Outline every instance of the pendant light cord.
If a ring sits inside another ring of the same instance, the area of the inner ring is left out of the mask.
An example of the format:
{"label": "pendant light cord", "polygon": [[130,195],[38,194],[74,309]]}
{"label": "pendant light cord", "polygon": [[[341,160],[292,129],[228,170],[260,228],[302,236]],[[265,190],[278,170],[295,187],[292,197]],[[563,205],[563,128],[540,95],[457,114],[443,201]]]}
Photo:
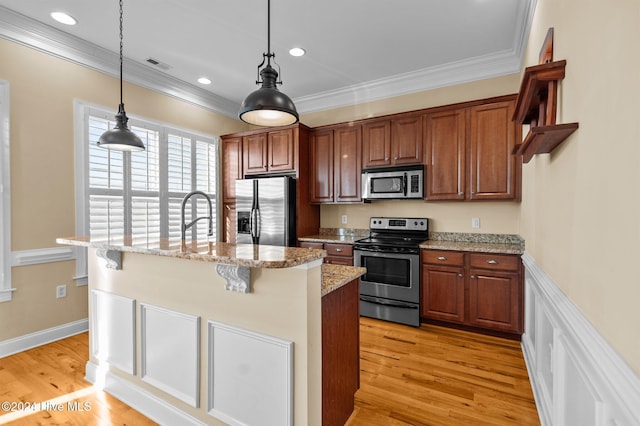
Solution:
{"label": "pendant light cord", "polygon": [[119,35],[120,39],[120,104],[123,105],[123,1],[121,0],[119,1],[120,13],[120,31]]}

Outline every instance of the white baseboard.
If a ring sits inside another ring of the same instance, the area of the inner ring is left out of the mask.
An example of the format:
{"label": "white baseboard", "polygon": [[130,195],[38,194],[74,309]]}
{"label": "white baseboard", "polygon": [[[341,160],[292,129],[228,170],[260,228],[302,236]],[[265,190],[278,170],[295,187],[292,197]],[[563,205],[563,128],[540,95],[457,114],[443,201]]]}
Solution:
{"label": "white baseboard", "polygon": [[36,347],[78,334],[84,332],[88,331],[88,319],[83,319],[75,322],[65,324],[25,335],[17,338],[7,340],[0,342],[0,358],[1,358]]}
{"label": "white baseboard", "polygon": [[101,388],[106,392],[138,411],[152,420],[163,425],[200,426],[206,426],[207,424],[161,399],[144,389],[110,372],[108,368],[101,368],[90,361],[86,365],[86,380]]}
{"label": "white baseboard", "polygon": [[522,338],[522,347],[542,425],[565,426],[581,425],[606,426],[640,425],[640,377],[606,341],[573,303],[562,292],[531,256],[526,253],[522,256],[525,267],[525,332]]}

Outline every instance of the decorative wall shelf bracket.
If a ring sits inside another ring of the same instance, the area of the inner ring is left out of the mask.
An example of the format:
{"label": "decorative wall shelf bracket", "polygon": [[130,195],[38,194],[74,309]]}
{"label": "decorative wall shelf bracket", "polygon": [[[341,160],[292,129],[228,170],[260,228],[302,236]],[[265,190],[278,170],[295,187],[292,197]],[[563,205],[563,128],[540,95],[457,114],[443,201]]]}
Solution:
{"label": "decorative wall shelf bracket", "polygon": [[122,252],[117,250],[101,249],[96,249],[96,255],[106,261],[106,267],[110,269],[117,270],[122,270]]}
{"label": "decorative wall shelf bracket", "polygon": [[540,55],[540,64],[526,68],[523,77],[514,113],[513,120],[521,124],[530,124],[530,131],[521,144],[516,145],[512,153],[516,155],[523,155],[523,163],[528,163],[535,154],[550,153],[578,128],[578,123],[556,124],[558,81],[564,79],[565,75],[566,60],[552,62],[553,50],[553,28],[550,28],[543,44]]}
{"label": "decorative wall shelf bracket", "polygon": [[236,265],[218,264],[217,263],[216,268],[217,273],[227,281],[225,289],[230,291],[234,291],[242,293],[251,293],[250,282],[250,268]]}

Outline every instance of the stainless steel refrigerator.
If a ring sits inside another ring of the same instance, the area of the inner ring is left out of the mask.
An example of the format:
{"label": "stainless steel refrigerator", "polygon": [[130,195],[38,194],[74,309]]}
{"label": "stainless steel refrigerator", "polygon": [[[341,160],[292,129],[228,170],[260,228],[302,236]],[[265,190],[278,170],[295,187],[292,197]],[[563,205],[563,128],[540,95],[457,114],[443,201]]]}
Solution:
{"label": "stainless steel refrigerator", "polygon": [[236,244],[255,244],[285,246],[296,246],[295,178],[285,176],[279,177],[236,180],[236,212],[237,216],[236,239]]}

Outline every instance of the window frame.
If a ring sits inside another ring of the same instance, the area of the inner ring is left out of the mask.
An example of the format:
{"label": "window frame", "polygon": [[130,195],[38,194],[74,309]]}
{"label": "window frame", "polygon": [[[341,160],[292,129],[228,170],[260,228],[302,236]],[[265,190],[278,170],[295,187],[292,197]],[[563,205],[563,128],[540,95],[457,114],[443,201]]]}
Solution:
{"label": "window frame", "polygon": [[0,302],[12,301],[12,293],[16,289],[11,287],[11,206],[10,163],[10,101],[9,82],[4,80],[0,80],[0,165],[1,169],[0,174],[0,230],[1,234],[0,239]]}
{"label": "window frame", "polygon": [[[75,195],[76,205],[76,236],[89,236],[90,214],[90,198],[89,166],[88,162],[90,145],[87,139],[89,116],[95,116],[108,119],[112,121],[114,112],[106,107],[76,100],[74,109],[75,113],[75,159],[76,181]],[[168,123],[164,123],[129,115],[129,125],[144,128],[158,132],[159,145],[166,144],[170,134],[182,137],[187,136],[194,138],[193,147],[197,146],[198,141],[212,143],[216,154],[216,171],[215,194],[212,198],[214,206],[216,240],[221,234],[223,221],[221,216],[222,196],[220,138],[216,135],[210,135],[184,128]],[[87,283],[87,267],[86,248],[76,247],[76,281],[79,286]],[[160,148],[160,180],[165,179],[169,171],[161,165],[166,163],[167,152],[166,148]],[[169,191],[167,187],[161,187],[158,192],[161,210],[165,207],[163,203],[169,203],[170,196],[173,192]],[[162,216],[160,227],[161,237],[165,238],[170,231],[168,220]],[[130,174],[123,191],[133,196],[142,191],[131,187]],[[125,168],[130,167],[130,156],[126,155]],[[196,179],[196,171],[194,168],[192,181]],[[195,154],[190,161],[195,165]],[[133,216],[126,220],[133,220]]]}

